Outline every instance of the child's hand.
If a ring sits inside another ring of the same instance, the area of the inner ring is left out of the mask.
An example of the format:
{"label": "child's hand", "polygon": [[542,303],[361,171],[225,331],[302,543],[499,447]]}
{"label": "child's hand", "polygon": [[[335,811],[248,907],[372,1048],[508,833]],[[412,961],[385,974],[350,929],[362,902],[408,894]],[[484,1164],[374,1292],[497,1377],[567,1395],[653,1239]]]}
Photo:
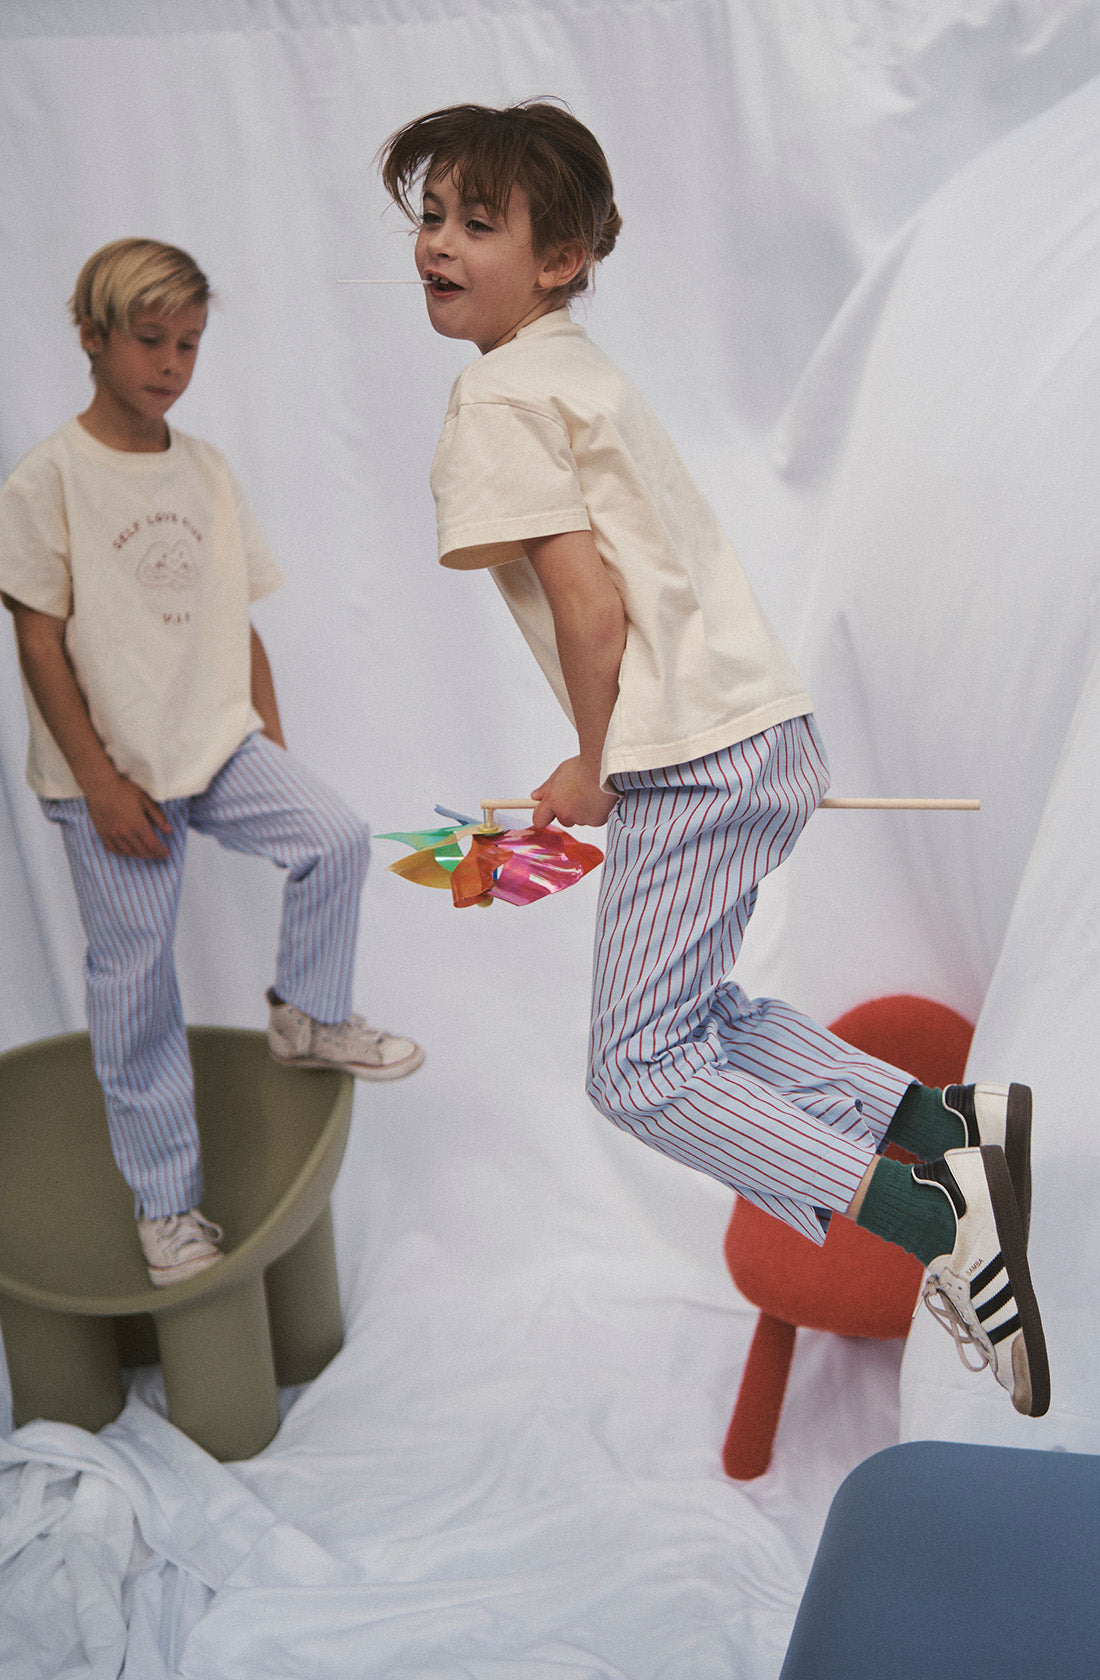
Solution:
{"label": "child's hand", "polygon": [[532,827],[544,827],[555,819],[564,826],[600,827],[605,824],[616,803],[616,797],[600,789],[598,772],[594,773],[585,766],[580,758],[573,758],[562,763],[542,785],[532,790],[531,797],[540,801],[532,815]]}
{"label": "child's hand", "polygon": [[170,855],[157,830],[166,835],[171,834],[171,826],[160,807],[151,797],[121,774],[115,772],[113,776],[85,794],[89,816],[104,847],[113,854],[153,861],[162,861]]}

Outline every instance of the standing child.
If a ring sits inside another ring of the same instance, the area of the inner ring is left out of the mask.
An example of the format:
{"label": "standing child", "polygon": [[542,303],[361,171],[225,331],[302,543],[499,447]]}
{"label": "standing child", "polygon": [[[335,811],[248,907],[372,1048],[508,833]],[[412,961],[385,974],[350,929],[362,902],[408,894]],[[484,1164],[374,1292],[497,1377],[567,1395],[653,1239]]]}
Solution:
{"label": "standing child", "polygon": [[288,871],[269,1022],[270,1052],[289,1066],[340,1066],[365,1079],[392,1079],[413,1071],[424,1058],[415,1043],[371,1028],[349,1013],[360,894],[369,855],[369,831],[334,793],[286,753],[267,655],[249,620],[249,605],[284,581],[244,497],[216,448],[167,427],[165,415],[190,382],[207,314],[209,283],[187,253],[156,241],[127,238],[102,248],[83,266],[70,306],[96,389],[90,406],[28,454],[0,492],[0,590],[14,620],[30,726],[28,779],[63,838],[87,937],[86,996],[93,1057],[104,1094],[114,1157],[134,1192],[139,1236],[153,1284],[167,1286],[217,1262],[221,1232],[199,1210],[202,1185],[191,1071],[172,949],[188,828],[208,833],[232,850],[265,855]]}
{"label": "standing child", "polygon": [[[386,143],[381,170],[389,193],[419,226],[415,257],[433,327],[444,336],[471,340],[483,354],[456,379],[432,471],[443,565],[489,569],[577,732],[579,750],[535,789],[535,823],[609,825],[597,927],[588,1091],[601,1112],[657,1149],[714,1176],[820,1244],[829,1213],[844,1214],[922,1259],[928,1305],[1029,1416],[1047,1411],[1049,1384],[1043,1332],[1025,1255],[1030,1195],[1030,1094],[1025,1086],[954,1086],[942,1094],[855,1050],[779,1000],[751,999],[729,978],[761,878],[785,857],[828,785],[825,757],[802,683],[758,606],[731,546],[642,397],[569,315],[569,299],[585,290],[593,265],[611,251],[621,225],[605,158],[593,135],[564,109],[538,101],[501,110],[462,104],[411,122]],[[880,1153],[892,1141],[926,1163],[910,1168]]]}

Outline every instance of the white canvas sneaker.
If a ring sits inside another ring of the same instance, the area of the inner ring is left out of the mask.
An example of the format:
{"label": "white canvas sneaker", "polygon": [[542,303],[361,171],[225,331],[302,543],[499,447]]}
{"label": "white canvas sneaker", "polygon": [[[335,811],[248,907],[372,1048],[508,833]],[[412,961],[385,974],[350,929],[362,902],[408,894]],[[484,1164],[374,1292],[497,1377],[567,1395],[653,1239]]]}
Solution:
{"label": "white canvas sneaker", "polygon": [[222,1229],[208,1219],[197,1208],[184,1213],[138,1221],[138,1233],[152,1284],[157,1287],[166,1287],[186,1280],[213,1265],[223,1257],[219,1247],[223,1234]]}
{"label": "white canvas sneaker", "polygon": [[413,1041],[370,1027],[361,1016],[353,1015],[343,1022],[331,1025],[315,1021],[292,1005],[279,1001],[270,990],[267,994],[269,1006],[268,1044],[272,1057],[285,1065],[303,1068],[339,1068],[361,1079],[378,1081],[397,1079],[413,1072],[424,1060],[424,1051]]}
{"label": "white canvas sneaker", "polygon": [[1010,1393],[1017,1412],[1036,1417],[1047,1413],[1050,1397],[1049,1370],[1042,1322],[1031,1281],[1022,1222],[1004,1154],[998,1146],[986,1145],[949,1151],[941,1160],[912,1167],[914,1181],[937,1186],[949,1199],[956,1217],[956,1241],[951,1253],[939,1256],[928,1266],[922,1293],[926,1306],[951,1334],[964,1364],[975,1372],[989,1366],[999,1383]]}

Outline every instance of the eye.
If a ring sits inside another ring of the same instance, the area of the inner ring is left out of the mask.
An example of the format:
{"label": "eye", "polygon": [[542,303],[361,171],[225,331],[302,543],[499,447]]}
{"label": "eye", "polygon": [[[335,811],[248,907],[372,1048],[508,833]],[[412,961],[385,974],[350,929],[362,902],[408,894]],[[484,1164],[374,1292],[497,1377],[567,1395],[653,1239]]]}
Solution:
{"label": "eye", "polygon": [[442,223],[442,217],[437,211],[425,209],[422,210],[420,218],[420,225],[425,226],[436,226]]}
{"label": "eye", "polygon": [[472,231],[478,233],[492,233],[494,230],[492,225],[479,218],[470,218],[467,222],[467,227]]}

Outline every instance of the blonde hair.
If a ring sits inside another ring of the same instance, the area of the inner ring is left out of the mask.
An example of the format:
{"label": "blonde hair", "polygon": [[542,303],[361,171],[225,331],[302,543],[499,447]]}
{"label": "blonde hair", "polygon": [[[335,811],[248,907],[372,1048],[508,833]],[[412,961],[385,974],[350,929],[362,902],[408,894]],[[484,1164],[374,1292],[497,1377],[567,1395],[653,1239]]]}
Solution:
{"label": "blonde hair", "polygon": [[87,319],[105,336],[115,327],[127,332],[136,314],[143,309],[170,316],[189,306],[207,304],[212,294],[207,278],[192,258],[182,249],[150,239],[130,238],[111,242],[94,253],[81,268],[68,308],[77,327]]}
{"label": "blonde hair", "polygon": [[535,254],[577,242],[584,248],[585,262],[577,276],[563,289],[568,296],[585,291],[592,266],[612,251],[622,224],[605,155],[592,133],[561,105],[532,100],[502,109],[468,104],[437,110],[406,125],[389,138],[381,152],[381,174],[389,194],[413,221],[419,219],[409,196],[417,182],[451,173],[464,197],[504,216],[514,186],[520,187],[528,197]]}

